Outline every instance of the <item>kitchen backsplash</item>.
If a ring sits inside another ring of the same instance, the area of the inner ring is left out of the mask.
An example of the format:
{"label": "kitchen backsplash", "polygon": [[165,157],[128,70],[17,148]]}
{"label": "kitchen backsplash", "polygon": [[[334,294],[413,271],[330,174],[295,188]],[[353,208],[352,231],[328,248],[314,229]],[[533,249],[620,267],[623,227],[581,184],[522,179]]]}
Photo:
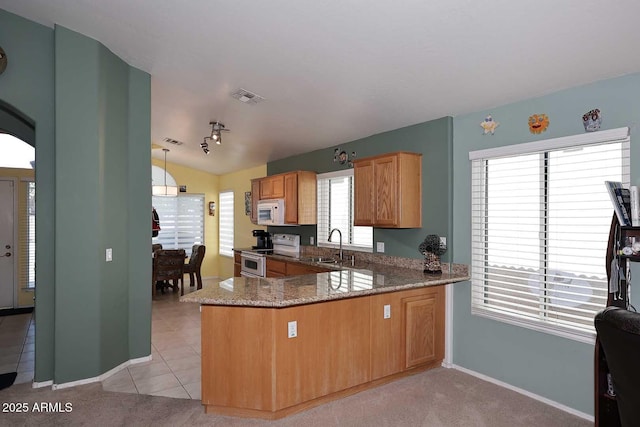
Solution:
{"label": "kitchen backsplash", "polygon": [[[420,270],[424,270],[424,261],[420,259],[399,257],[358,251],[343,250],[344,259],[349,260],[353,256],[356,261],[368,263],[382,264],[411,269]],[[334,248],[301,245],[300,250],[300,257],[332,257],[337,256],[338,250]],[[463,264],[451,264],[442,262],[441,265],[443,272],[461,273],[468,274],[468,266]]]}

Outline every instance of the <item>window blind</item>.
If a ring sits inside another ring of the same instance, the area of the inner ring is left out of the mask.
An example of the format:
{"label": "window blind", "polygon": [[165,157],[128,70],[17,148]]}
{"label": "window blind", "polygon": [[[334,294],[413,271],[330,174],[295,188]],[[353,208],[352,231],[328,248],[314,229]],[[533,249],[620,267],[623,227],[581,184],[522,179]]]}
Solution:
{"label": "window blind", "polygon": [[506,155],[500,156],[499,149],[489,156],[470,153],[472,161],[472,313],[575,339],[589,342],[594,338],[593,316],[606,305],[607,287],[605,260],[609,230],[614,210],[603,181],[618,181],[628,188],[630,176],[628,131],[620,130],[613,139],[610,131],[604,131],[600,140],[592,134],[586,134],[582,144],[580,136],[570,138],[573,144],[567,146],[565,138],[545,141],[540,150],[517,153],[518,146],[505,147]]}
{"label": "window blind", "polygon": [[231,190],[225,192],[221,192],[219,196],[219,253],[222,255],[233,256],[234,235],[234,194]]}
{"label": "window blind", "polygon": [[317,204],[318,208],[317,215],[317,232],[318,246],[339,247],[339,233],[334,233],[330,242],[328,240],[330,232],[333,228],[338,228],[342,234],[343,248],[355,250],[372,250],[373,242],[373,227],[353,226],[353,169],[321,174],[317,176]]}
{"label": "window blind", "polygon": [[19,274],[18,279],[20,288],[35,288],[35,189],[35,182],[31,181],[21,181],[20,184],[23,190],[19,193],[25,195],[24,199],[19,201],[18,208],[23,214],[19,215],[18,226],[18,235],[20,252],[19,263]]}
{"label": "window blind", "polygon": [[180,194],[176,197],[152,196],[152,202],[159,216],[161,229],[156,237],[152,239],[153,243],[161,243],[164,249],[184,249],[190,255],[193,244],[203,244],[204,240],[204,195],[200,194]]}

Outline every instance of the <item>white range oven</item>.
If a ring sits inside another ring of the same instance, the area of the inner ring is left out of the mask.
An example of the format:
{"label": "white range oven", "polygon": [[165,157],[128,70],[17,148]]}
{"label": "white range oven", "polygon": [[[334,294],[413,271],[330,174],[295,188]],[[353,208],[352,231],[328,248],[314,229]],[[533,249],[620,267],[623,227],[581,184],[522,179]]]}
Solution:
{"label": "white range oven", "polygon": [[241,276],[246,277],[266,277],[266,264],[267,260],[265,255],[272,254],[297,258],[299,257],[300,249],[300,236],[288,234],[277,234],[273,236],[273,249],[254,249],[241,251]]}

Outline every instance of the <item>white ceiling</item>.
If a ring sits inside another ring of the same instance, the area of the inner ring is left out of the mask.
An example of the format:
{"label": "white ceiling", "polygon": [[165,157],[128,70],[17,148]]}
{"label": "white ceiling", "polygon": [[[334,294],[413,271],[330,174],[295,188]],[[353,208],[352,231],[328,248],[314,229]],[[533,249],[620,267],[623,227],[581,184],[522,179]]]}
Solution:
{"label": "white ceiling", "polygon": [[[268,0],[0,0],[1,8],[48,26],[58,24],[96,39],[128,63],[152,74],[152,143],[170,147],[168,160],[221,175],[274,160],[449,115],[455,116],[537,96],[589,82],[639,71],[640,3],[636,0],[540,0],[533,2],[506,0],[397,0]],[[221,120],[231,132],[223,134],[223,143],[206,156],[198,145],[211,130],[209,121]],[[228,96],[239,87],[256,93],[267,99],[258,105],[246,105]],[[166,136],[185,143],[176,147],[162,141]],[[156,149],[153,157],[162,158],[162,150]]]}

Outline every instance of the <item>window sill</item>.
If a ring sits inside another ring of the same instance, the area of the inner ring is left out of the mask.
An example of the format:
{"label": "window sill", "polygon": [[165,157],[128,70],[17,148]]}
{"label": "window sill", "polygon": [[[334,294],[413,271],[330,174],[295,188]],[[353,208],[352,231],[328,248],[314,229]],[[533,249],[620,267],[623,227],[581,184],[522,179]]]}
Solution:
{"label": "window sill", "polygon": [[476,307],[472,307],[471,312],[474,315],[494,320],[500,322],[561,337],[591,345],[595,345],[595,332],[575,331],[559,326],[542,323],[523,318],[519,318],[503,314],[490,310]]}

